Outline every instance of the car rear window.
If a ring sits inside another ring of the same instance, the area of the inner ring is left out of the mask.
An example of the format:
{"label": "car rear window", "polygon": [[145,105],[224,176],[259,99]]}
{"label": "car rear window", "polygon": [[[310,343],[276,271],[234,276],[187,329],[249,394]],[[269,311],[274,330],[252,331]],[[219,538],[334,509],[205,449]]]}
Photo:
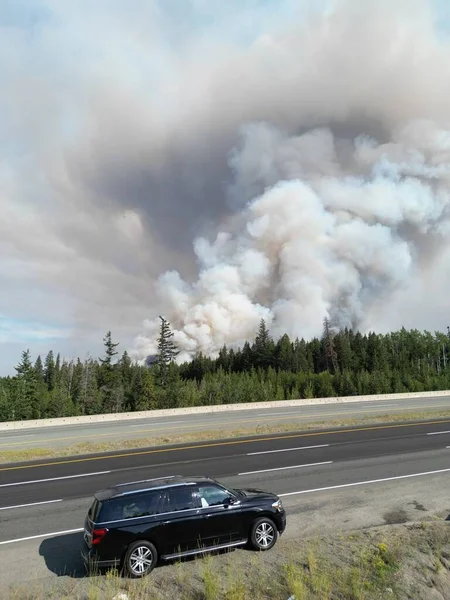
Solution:
{"label": "car rear window", "polygon": [[88,512],[88,516],[91,520],[91,521],[95,522],[98,516],[102,506],[101,502],[95,498]]}

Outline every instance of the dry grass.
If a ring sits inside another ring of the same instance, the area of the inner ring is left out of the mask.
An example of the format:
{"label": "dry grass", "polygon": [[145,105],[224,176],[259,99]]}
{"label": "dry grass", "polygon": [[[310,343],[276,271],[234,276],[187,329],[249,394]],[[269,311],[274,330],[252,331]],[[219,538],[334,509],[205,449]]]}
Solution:
{"label": "dry grass", "polygon": [[[224,438],[224,429],[213,430],[175,435],[156,436],[136,438],[98,443],[85,442],[60,448],[32,448],[16,450],[0,451],[0,463],[23,462],[41,459],[75,456],[112,451],[143,448],[178,444],[182,443],[205,442]],[[225,430],[227,439],[258,435],[282,433],[291,433],[302,431],[375,425],[405,421],[419,421],[436,418],[450,418],[450,410],[431,410],[431,411],[391,413],[348,419],[322,420],[306,423],[294,418],[288,423],[281,423],[274,425],[257,425],[253,427],[229,429]]]}
{"label": "dry grass", "polygon": [[314,540],[281,540],[271,552],[261,553],[240,550],[160,567],[143,580],[127,580],[114,571],[105,575],[79,579],[61,578],[50,586],[43,583],[31,588],[16,588],[1,598],[19,600],[69,599],[76,600],[111,600],[120,593],[129,600],[286,600],[293,594],[296,600],[406,600],[412,598],[416,600],[443,599],[450,598],[450,540],[447,522],[441,522],[401,525],[370,529],[340,536],[335,535]]}

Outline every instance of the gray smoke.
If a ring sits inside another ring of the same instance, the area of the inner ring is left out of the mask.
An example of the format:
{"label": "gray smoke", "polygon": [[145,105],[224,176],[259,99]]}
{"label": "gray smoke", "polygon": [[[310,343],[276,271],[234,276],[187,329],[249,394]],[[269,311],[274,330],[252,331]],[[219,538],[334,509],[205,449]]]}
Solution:
{"label": "gray smoke", "polygon": [[[450,90],[448,43],[437,37],[427,1],[340,1],[333,3],[330,10],[260,39],[249,49],[224,58],[209,66],[186,68],[192,94],[187,94],[182,126],[173,153],[167,140],[162,169],[146,174],[148,186],[137,177],[137,187],[145,187],[149,200],[147,211],[165,241],[170,228],[170,243],[185,249],[187,235],[195,231],[193,246],[198,275],[169,270],[160,276],[156,285],[157,302],[172,325],[182,361],[199,351],[214,356],[223,344],[237,346],[254,336],[260,319],[265,318],[273,334],[309,337],[320,334],[325,315],[339,326],[377,327],[377,316],[392,299],[392,294],[433,269],[433,261],[448,249],[450,237],[450,140],[448,99]],[[144,331],[135,341],[135,358],[154,353],[159,319],[151,317],[144,325]],[[158,189],[169,172],[175,176],[168,189]]]}

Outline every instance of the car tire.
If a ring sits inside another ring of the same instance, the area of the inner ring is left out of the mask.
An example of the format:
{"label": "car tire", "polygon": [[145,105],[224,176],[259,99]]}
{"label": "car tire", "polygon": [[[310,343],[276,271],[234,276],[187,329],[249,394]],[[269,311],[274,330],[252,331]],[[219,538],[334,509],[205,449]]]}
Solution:
{"label": "car tire", "polygon": [[252,526],[249,540],[250,544],[255,550],[264,551],[271,549],[275,544],[278,538],[278,532],[276,526],[272,520],[267,517],[263,517],[256,520],[255,521]]}
{"label": "car tire", "polygon": [[157,563],[158,557],[156,548],[151,542],[144,540],[140,540],[135,542],[134,542],[128,547],[124,557],[123,566],[126,575],[131,578],[141,578],[149,574],[153,570]]}

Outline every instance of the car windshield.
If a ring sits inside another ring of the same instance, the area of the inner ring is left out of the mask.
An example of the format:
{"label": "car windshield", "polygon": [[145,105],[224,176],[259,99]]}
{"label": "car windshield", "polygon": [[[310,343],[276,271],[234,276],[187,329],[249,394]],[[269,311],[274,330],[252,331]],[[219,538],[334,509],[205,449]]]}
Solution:
{"label": "car windshield", "polygon": [[243,497],[244,495],[241,490],[233,488],[229,486],[224,487],[221,483],[221,487],[228,491],[232,494],[238,497]]}
{"label": "car windshield", "polygon": [[215,480],[216,479],[211,479],[211,480],[223,489],[238,497],[242,497],[245,495],[239,490],[225,485],[219,481]]}

